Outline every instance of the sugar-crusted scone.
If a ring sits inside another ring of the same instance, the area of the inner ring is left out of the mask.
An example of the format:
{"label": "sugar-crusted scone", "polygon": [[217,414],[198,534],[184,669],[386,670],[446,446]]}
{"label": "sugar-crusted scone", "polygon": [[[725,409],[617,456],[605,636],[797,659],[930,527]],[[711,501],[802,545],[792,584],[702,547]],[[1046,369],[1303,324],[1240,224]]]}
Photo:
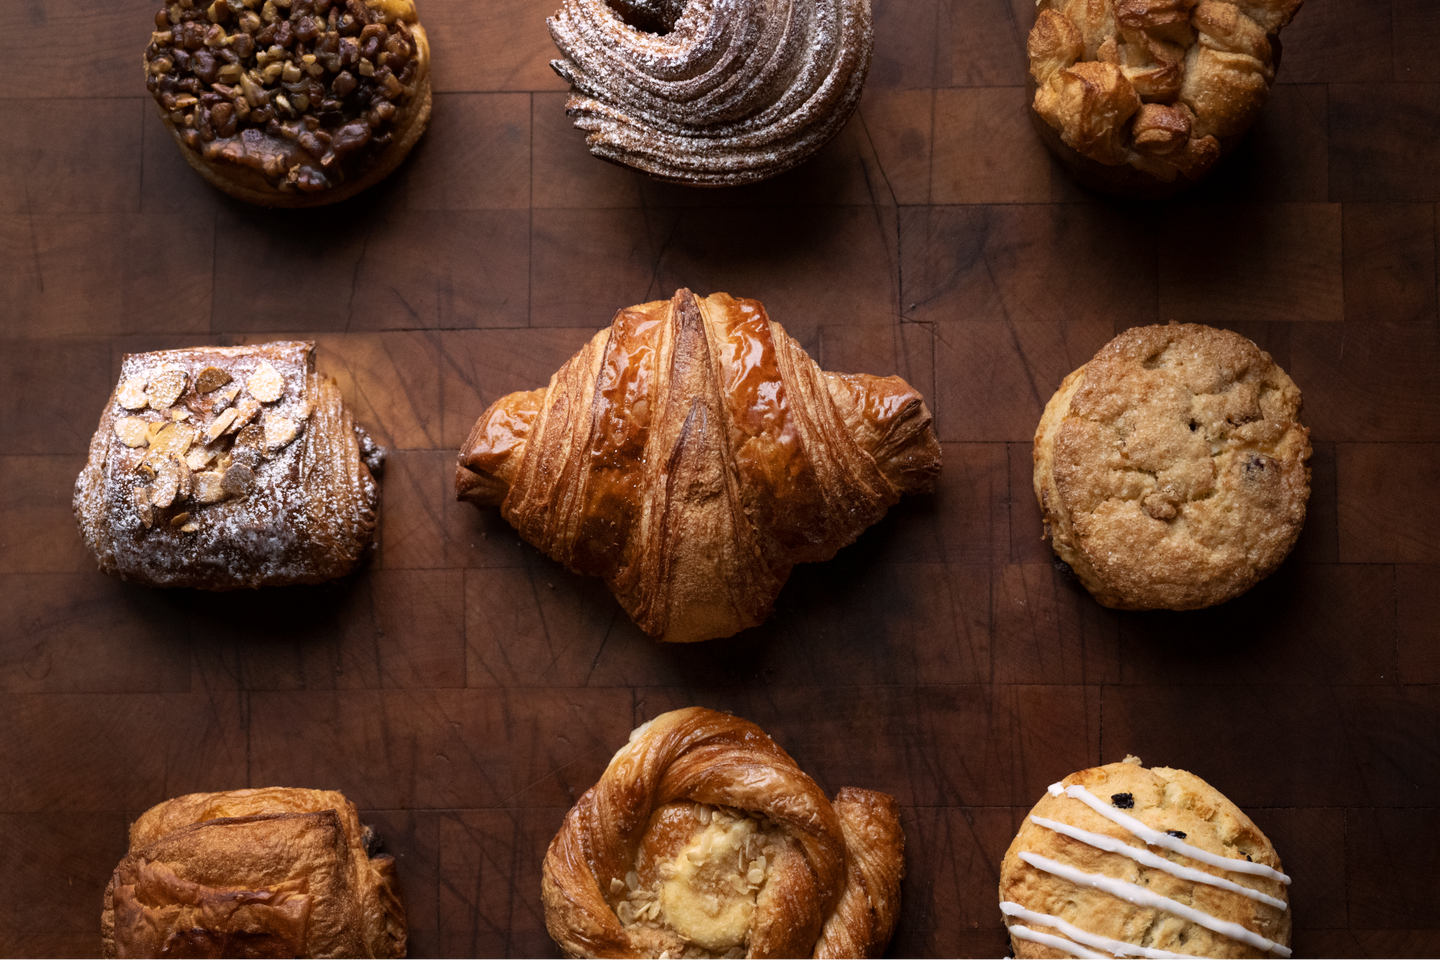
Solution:
{"label": "sugar-crusted scone", "polygon": [[219,590],[325,581],[347,574],[372,549],[380,494],[374,476],[385,454],[353,421],[333,380],[315,372],[314,343],[294,341],[239,347],[206,347],[125,355],[118,386],[107,401],[84,468],[76,482],[74,509],[86,544],[102,571],[146,584]]}
{"label": "sugar-crusted scone", "polygon": [[1278,64],[1280,31],[1302,5],[1296,0],[1038,0],[1036,21],[1028,39],[1032,119],[1049,146],[1081,182],[1094,188],[1138,196],[1165,194],[1165,184],[1183,185],[1202,176],[1249,129],[1263,107]]}
{"label": "sugar-crusted scone", "polygon": [[751,722],[696,706],[663,714],[636,729],[597,783],[571,809],[544,859],[542,891],[547,929],[568,957],[867,957],[882,954],[898,919],[904,843],[895,800],[885,794],[846,787],[831,801],[779,746]]}
{"label": "sugar-crusted scone", "polygon": [[406,923],[392,856],[368,854],[374,835],[360,824],[355,807],[339,792],[290,788],[264,788],[188,795],[158,804],[131,826],[129,852],[116,868],[106,891],[102,916],[102,955],[106,957],[227,957],[404,957],[406,950]]}
{"label": "sugar-crusted scone", "polygon": [[1291,923],[1287,890],[1289,880],[1270,841],[1241,810],[1201,778],[1180,769],[1146,768],[1133,756],[1119,762],[1080,771],[1051,786],[1026,819],[1002,861],[999,891],[1002,911],[1017,959],[1081,956],[1289,957]]}
{"label": "sugar-crusted scone", "polygon": [[1308,429],[1299,423],[1301,391],[1267,354],[1239,334],[1200,325],[1175,323],[1130,329],[1113,340],[1090,361],[1067,377],[1044,411],[1034,441],[1034,488],[1054,550],[1102,605],[1121,609],[1198,609],[1236,597],[1273,571],[1289,553],[1303,525],[1310,488]]}

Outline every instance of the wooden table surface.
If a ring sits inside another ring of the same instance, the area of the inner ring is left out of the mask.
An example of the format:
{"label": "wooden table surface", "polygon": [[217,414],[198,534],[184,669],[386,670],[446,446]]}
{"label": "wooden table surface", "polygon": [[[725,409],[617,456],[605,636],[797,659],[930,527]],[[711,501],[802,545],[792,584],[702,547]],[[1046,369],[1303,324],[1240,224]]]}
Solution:
{"label": "wooden table surface", "polygon": [[[139,60],[155,5],[149,0],[5,0],[0,14],[0,628],[0,951],[14,955],[95,953],[103,886],[125,850],[127,824],[151,804],[184,793],[273,784],[343,789],[398,857],[415,955],[553,955],[538,900],[541,855],[565,813],[639,721],[689,703],[730,710],[760,723],[829,791],[851,784],[893,793],[903,806],[908,872],[895,956],[1001,956],[1008,950],[996,899],[997,864],[1021,818],[1052,780],[1128,753],[1203,775],[1255,818],[1292,872],[1296,955],[1440,954],[1440,546],[1425,507],[1440,486],[1440,339],[1436,269],[1440,159],[1440,7],[1432,0],[1309,0],[1285,35],[1285,64],[1262,119],[1226,170],[1182,201],[1125,205],[1081,192],[1048,157],[1025,116],[1022,53],[1030,0],[876,0],[876,53],[861,109],[837,139],[802,168],[757,187],[706,193],[664,186],[591,158],[565,116],[544,19],[554,0],[422,0],[434,50],[435,118],[417,152],[388,183],[332,210],[271,213],[220,196],[184,166],[143,89]],[[598,581],[574,576],[521,543],[496,512],[453,502],[454,453],[483,407],[507,391],[538,386],[621,306],[668,296],[679,286],[757,298],[828,369],[903,375],[927,395],[945,450],[939,492],[907,501],[829,564],[798,567],[767,625],[726,641],[662,647],[640,635]],[[1247,596],[1207,612],[1115,614],[1054,569],[1030,489],[1031,438],[1043,404],[1063,377],[1123,328],[1174,319],[1232,327],[1266,348],[1303,388],[1314,447],[1310,518],[1290,560]],[[310,337],[362,422],[389,448],[378,557],[342,584],[217,596],[126,585],[97,573],[80,543],[69,502],[92,432],[126,351]]]}

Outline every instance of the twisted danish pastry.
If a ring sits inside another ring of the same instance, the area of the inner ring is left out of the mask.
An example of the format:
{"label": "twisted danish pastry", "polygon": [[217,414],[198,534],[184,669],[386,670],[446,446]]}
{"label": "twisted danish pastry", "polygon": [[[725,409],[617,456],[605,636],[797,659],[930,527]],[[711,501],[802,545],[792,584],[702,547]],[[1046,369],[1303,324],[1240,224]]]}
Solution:
{"label": "twisted danish pastry", "polygon": [[547,388],[503,396],[479,418],[459,456],[457,498],[499,507],[524,538],[577,573],[602,576],[635,622],[650,635],[670,642],[721,638],[765,620],[794,563],[828,559],[881,517],[902,493],[929,491],[940,468],[940,450],[921,396],[900,378],[824,373],[756,302],[718,294],[703,299],[682,288],[672,299],[626,308],[553,376]]}
{"label": "twisted danish pastry", "polygon": [[567,956],[629,957],[682,956],[861,957],[878,955],[888,942],[898,917],[904,841],[895,800],[882,793],[843,787],[833,804],[781,748],[750,721],[694,706],[664,714],[636,729],[597,783],[580,798],[549,847],[543,866],[542,890],[547,928]]}
{"label": "twisted danish pastry", "polygon": [[757,181],[782,172],[810,156],[840,130],[855,109],[869,65],[873,43],[870,0],[565,0],[547,25],[564,58],[552,61],[552,68],[573,86],[567,106],[595,156],[633,167],[664,181],[717,187]]}

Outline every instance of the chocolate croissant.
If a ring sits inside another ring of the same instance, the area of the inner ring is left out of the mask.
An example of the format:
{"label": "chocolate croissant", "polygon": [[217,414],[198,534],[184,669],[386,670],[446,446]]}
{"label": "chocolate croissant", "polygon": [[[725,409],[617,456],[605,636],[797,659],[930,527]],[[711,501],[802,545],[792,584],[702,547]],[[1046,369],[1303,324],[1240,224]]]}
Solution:
{"label": "chocolate croissant", "polygon": [[579,799],[549,847],[543,864],[542,891],[547,929],[568,957],[699,957],[877,957],[887,945],[898,918],[904,846],[896,801],[885,794],[848,787],[840,790],[833,804],[782,748],[750,721],[694,706],[663,714],[638,728],[611,761],[600,781]]}
{"label": "chocolate croissant", "polygon": [[288,788],[268,788],[188,795],[161,803],[144,814],[131,826],[129,852],[116,868],[106,890],[102,918],[102,955],[106,957],[403,957],[406,952],[406,922],[392,856],[366,853],[374,835],[360,823],[354,806],[339,792]]}
{"label": "chocolate croissant", "polygon": [[880,518],[901,494],[930,491],[940,468],[940,451],[923,398],[900,378],[824,373],[756,301],[716,294],[702,299],[684,288],[672,298],[624,309],[540,389],[501,397],[479,418],[459,456],[457,498],[500,507],[505,518],[530,542],[577,573],[602,576],[635,623],[658,640],[685,642],[728,636],[765,620],[794,563],[827,560]]}

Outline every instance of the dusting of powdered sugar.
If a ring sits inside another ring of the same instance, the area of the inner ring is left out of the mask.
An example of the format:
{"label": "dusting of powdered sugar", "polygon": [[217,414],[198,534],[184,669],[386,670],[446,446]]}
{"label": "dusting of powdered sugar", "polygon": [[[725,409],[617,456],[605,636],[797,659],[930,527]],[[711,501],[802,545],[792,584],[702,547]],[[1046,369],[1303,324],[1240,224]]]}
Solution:
{"label": "dusting of powdered sugar", "polygon": [[870,0],[689,0],[668,33],[657,34],[629,25],[606,0],[563,0],[560,10],[546,22],[563,56],[551,65],[573,88],[566,107],[594,154],[672,182],[716,186],[755,182],[794,166],[824,145],[845,124],[858,102],[873,47]]}
{"label": "dusting of powdered sugar", "polygon": [[[75,509],[85,539],[103,569],[125,578],[161,585],[223,589],[326,580],[347,572],[364,556],[373,539],[378,490],[362,455],[377,467],[383,454],[352,422],[333,381],[314,373],[314,345],[307,342],[280,342],[246,347],[189,349],[127,355],[91,446],[89,460],[76,485]],[[126,443],[115,426],[125,419],[149,425],[183,425],[196,433],[184,454],[172,457],[187,470],[189,493],[162,507],[144,505],[159,489],[152,468],[166,457],[163,445]],[[161,389],[158,402],[137,408],[138,391],[174,379],[176,370],[184,374],[185,388],[171,405]],[[209,438],[210,429],[231,410],[256,412],[247,426]],[[222,371],[232,379],[222,387],[204,391],[196,383],[205,371]],[[228,477],[232,491],[211,503],[216,477]]]}

